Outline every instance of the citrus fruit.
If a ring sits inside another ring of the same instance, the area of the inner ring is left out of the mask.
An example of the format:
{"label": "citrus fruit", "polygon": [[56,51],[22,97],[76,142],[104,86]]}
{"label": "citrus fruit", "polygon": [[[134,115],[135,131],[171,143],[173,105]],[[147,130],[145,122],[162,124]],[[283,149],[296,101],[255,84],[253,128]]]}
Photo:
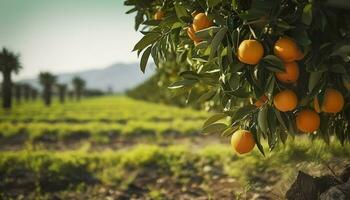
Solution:
{"label": "citrus fruit", "polygon": [[280,81],[284,83],[294,83],[298,80],[299,76],[299,68],[297,63],[295,62],[291,62],[287,63],[284,63],[285,68],[285,72],[276,72],[276,78]]}
{"label": "citrus fruit", "polygon": [[157,20],[162,20],[165,16],[165,12],[161,10],[158,10],[154,15],[154,19]]}
{"label": "citrus fruit", "polygon": [[194,18],[193,23],[193,27],[196,32],[204,29],[207,28],[211,27],[213,23],[212,22],[205,13],[198,13]]}
{"label": "citrus fruit", "polygon": [[273,101],[275,107],[280,111],[285,112],[294,110],[296,108],[298,101],[296,94],[291,90],[287,89],[287,90],[282,91],[275,95]]}
{"label": "citrus fruit", "polygon": [[255,146],[255,141],[251,132],[246,130],[238,130],[232,135],[231,140],[231,145],[232,147],[237,153],[242,154],[248,153],[253,150],[253,149]]}
{"label": "citrus fruit", "polygon": [[238,50],[238,59],[243,63],[247,64],[254,65],[259,63],[264,54],[264,50],[262,45],[259,41],[251,39],[252,40],[245,40],[240,43]]}
{"label": "citrus fruit", "polygon": [[261,96],[254,104],[256,107],[260,107],[264,105],[268,100],[268,97],[265,95]]}
{"label": "citrus fruit", "polygon": [[193,26],[189,26],[187,29],[187,33],[190,39],[194,41],[196,43],[198,43],[202,41],[199,37],[197,37],[193,28]]}
{"label": "citrus fruit", "polygon": [[275,45],[274,46],[274,54],[285,62],[291,62],[296,60],[296,59],[301,57],[300,55],[300,51],[297,45],[292,39],[285,37],[283,37],[276,41]]}
{"label": "citrus fruit", "polygon": [[338,91],[334,89],[328,88],[330,89],[326,89],[323,99],[323,102],[321,107],[320,109],[319,103],[317,98],[314,99],[314,107],[317,112],[321,112],[322,111],[328,113],[337,113],[341,111],[343,109],[344,105],[344,98],[342,94]]}
{"label": "citrus fruit", "polygon": [[297,113],[296,120],[297,129],[305,133],[311,133],[315,131],[319,128],[320,124],[320,117],[314,110],[306,109]]}

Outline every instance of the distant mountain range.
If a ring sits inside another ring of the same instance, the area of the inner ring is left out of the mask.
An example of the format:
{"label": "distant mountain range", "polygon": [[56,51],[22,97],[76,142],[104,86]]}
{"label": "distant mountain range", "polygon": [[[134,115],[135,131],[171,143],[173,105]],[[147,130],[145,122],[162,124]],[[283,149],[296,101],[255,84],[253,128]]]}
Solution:
{"label": "distant mountain range", "polygon": [[[140,84],[150,77],[154,72],[154,66],[150,66],[144,75],[139,68],[139,63],[134,63],[128,64],[118,63],[102,69],[96,69],[81,71],[70,73],[56,74],[58,78],[58,82],[68,84],[71,89],[71,81],[74,76],[78,76],[84,79],[87,83],[87,88],[92,89],[97,89],[101,90],[106,91],[110,88],[115,92],[123,92],[136,86]],[[26,79],[19,82],[28,83],[37,88],[41,88],[37,79]]]}

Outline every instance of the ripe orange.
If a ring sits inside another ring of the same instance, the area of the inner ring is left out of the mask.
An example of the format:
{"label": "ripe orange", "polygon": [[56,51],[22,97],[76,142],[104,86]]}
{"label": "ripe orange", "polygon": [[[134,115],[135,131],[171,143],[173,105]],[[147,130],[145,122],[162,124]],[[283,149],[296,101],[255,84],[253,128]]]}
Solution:
{"label": "ripe orange", "polygon": [[253,137],[252,133],[246,130],[238,130],[232,135],[231,140],[231,145],[232,147],[237,153],[242,154],[252,151],[255,146],[255,141]]}
{"label": "ripe orange", "polygon": [[260,107],[264,105],[268,100],[268,97],[265,95],[261,96],[254,104],[256,107]]}
{"label": "ripe orange", "polygon": [[193,23],[193,27],[196,32],[204,29],[207,28],[211,27],[213,23],[212,22],[207,16],[207,15],[204,14],[206,13],[201,13],[197,14],[194,18]]}
{"label": "ripe orange", "polygon": [[193,26],[189,26],[187,29],[187,33],[190,39],[194,41],[194,42],[198,44],[198,43],[202,41],[199,37],[197,37],[193,28]]}
{"label": "ripe orange", "polygon": [[299,68],[297,63],[295,62],[289,62],[284,64],[286,71],[284,72],[277,72],[276,74],[276,78],[280,81],[284,83],[294,83],[298,80],[299,76]]}
{"label": "ripe orange", "polygon": [[319,103],[316,97],[314,100],[314,105],[315,109],[317,112],[321,112],[322,109],[323,112],[330,113],[336,113],[340,112],[343,108],[344,104],[344,99],[342,94],[338,91],[334,89],[329,89],[326,89],[321,109],[320,109]]}
{"label": "ripe orange", "polygon": [[161,10],[158,10],[154,15],[154,19],[157,20],[162,20],[165,16],[165,12]]}
{"label": "ripe orange", "polygon": [[300,51],[297,45],[292,39],[285,37],[283,37],[276,41],[275,45],[274,46],[274,54],[285,62],[291,62],[296,60],[296,59],[301,57],[300,55]]}
{"label": "ripe orange", "polygon": [[320,124],[320,118],[318,114],[313,110],[306,109],[299,112],[298,113],[296,119],[296,123],[298,130],[299,130],[305,133],[311,133],[315,131],[319,128]]}
{"label": "ripe orange", "polygon": [[264,50],[262,45],[259,41],[255,40],[245,40],[240,43],[238,50],[238,59],[243,63],[247,64],[254,65],[259,63],[264,54]]}
{"label": "ripe orange", "polygon": [[275,107],[280,111],[285,112],[294,110],[296,108],[298,101],[298,99],[295,93],[291,90],[289,90],[287,89],[275,95],[273,101]]}

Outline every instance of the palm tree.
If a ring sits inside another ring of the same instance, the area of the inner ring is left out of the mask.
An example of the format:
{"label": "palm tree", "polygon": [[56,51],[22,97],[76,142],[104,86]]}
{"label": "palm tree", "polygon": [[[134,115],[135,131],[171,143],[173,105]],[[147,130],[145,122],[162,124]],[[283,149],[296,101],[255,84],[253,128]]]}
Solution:
{"label": "palm tree", "polygon": [[72,83],[74,88],[75,96],[76,94],[76,99],[79,101],[83,92],[85,88],[86,82],[81,78],[77,76],[72,79]]}
{"label": "palm tree", "polygon": [[43,87],[43,96],[44,102],[46,106],[50,106],[51,102],[52,93],[53,85],[55,84],[56,80],[56,76],[55,76],[48,72],[41,72],[39,75],[39,79],[40,83]]}
{"label": "palm tree", "polygon": [[58,90],[60,102],[63,103],[65,102],[67,87],[67,85],[65,84],[58,84],[56,85]]}
{"label": "palm tree", "polygon": [[12,102],[12,82],[11,78],[12,72],[16,73],[20,72],[19,71],[22,67],[20,62],[20,58],[19,54],[16,54],[12,52],[5,48],[4,47],[0,53],[0,71],[2,72],[3,76],[2,88],[3,100],[3,108],[11,108]]}

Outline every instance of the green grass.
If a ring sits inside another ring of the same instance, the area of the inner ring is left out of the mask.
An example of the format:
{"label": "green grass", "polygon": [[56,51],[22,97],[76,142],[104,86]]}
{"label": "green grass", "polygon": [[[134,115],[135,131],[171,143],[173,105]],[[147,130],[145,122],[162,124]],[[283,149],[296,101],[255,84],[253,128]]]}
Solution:
{"label": "green grass", "polygon": [[122,136],[166,136],[169,134],[183,135],[184,136],[199,132],[203,121],[208,115],[204,112],[200,112],[190,109],[184,109],[158,104],[149,103],[136,100],[121,96],[107,97],[87,99],[80,102],[68,102],[63,105],[56,102],[50,107],[46,107],[40,102],[23,103],[15,107],[10,111],[0,110],[0,137],[3,140],[19,137],[24,135],[30,141],[40,141],[48,137],[55,141],[66,140],[77,138],[89,139],[95,142],[108,142],[111,137]]}
{"label": "green grass", "polygon": [[88,99],[78,102],[70,101],[63,105],[62,105],[55,101],[51,107],[44,106],[41,101],[39,101],[28,103],[24,103],[17,105],[10,111],[0,109],[0,122],[91,122],[89,121],[98,122],[102,121],[111,122],[122,122],[125,120],[150,121],[164,121],[176,119],[190,120],[194,119],[201,120],[206,118],[207,114],[204,112],[200,112],[189,109],[180,109],[180,108],[140,101],[121,96],[113,96],[109,97],[101,97]]}

